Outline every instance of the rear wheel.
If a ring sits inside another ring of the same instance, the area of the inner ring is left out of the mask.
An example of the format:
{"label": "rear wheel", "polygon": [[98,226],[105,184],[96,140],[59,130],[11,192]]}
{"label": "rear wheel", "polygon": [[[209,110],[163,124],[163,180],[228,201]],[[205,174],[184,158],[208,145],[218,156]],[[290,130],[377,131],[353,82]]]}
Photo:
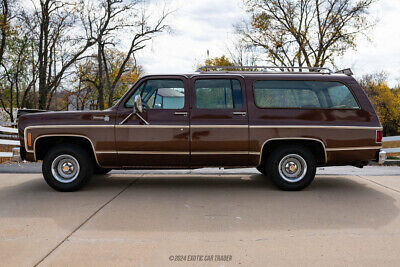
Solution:
{"label": "rear wheel", "polygon": [[45,155],[42,166],[42,170],[45,181],[54,189],[60,191],[75,191],[83,187],[90,179],[93,173],[93,167],[90,155],[85,149],[75,145],[69,144],[67,145],[59,145],[53,148]]}
{"label": "rear wheel", "polygon": [[296,146],[285,146],[274,150],[267,159],[267,172],[271,174],[272,181],[282,190],[291,190],[291,191],[304,189],[306,187],[313,181],[316,171],[315,157],[308,149],[301,146]]}

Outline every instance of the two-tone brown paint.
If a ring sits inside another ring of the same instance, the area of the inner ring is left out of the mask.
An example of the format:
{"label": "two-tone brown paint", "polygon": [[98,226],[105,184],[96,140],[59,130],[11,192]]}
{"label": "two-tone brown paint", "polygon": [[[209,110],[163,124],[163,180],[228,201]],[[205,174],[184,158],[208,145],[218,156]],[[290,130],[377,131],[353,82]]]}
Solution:
{"label": "two-tone brown paint", "polygon": [[[26,151],[25,158],[32,161],[41,159],[35,155],[40,146],[46,146],[48,138],[81,138],[90,144],[97,162],[101,167],[120,168],[196,168],[209,166],[226,167],[258,166],[263,155],[264,148],[274,142],[315,142],[323,151],[319,159],[320,165],[341,165],[374,160],[381,145],[375,142],[376,132],[381,126],[372,105],[356,81],[351,77],[344,75],[312,74],[271,74],[231,73],[225,74],[166,75],[147,76],[138,81],[115,106],[108,110],[88,112],[50,112],[22,115],[19,121],[19,131],[21,146]],[[254,80],[298,80],[337,81],[346,84],[357,99],[360,109],[272,108],[260,108],[255,105],[253,90]],[[185,87],[185,106],[180,110],[147,109],[140,115],[150,124],[147,125],[135,115],[123,124],[120,123],[132,112],[131,108],[125,107],[125,103],[141,83],[149,79],[181,79]],[[197,109],[194,101],[193,86],[195,79],[217,79],[226,78],[237,79],[242,85],[243,106],[239,109]],[[27,143],[27,134],[31,134],[31,145]]]}

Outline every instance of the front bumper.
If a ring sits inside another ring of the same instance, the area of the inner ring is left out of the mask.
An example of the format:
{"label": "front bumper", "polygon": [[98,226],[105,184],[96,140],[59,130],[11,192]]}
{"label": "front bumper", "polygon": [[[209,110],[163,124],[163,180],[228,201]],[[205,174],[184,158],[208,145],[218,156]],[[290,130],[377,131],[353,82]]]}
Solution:
{"label": "front bumper", "polygon": [[386,161],[387,157],[386,152],[382,150],[380,150],[378,154],[378,158],[377,160],[378,164],[382,164]]}

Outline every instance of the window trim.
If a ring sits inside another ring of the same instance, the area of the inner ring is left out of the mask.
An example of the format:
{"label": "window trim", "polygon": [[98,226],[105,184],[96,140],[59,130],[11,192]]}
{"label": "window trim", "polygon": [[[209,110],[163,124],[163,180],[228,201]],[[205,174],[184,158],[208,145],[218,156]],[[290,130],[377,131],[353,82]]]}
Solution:
{"label": "window trim", "polygon": [[137,88],[131,88],[130,92],[129,93],[121,106],[125,109],[131,109],[134,107],[128,107],[126,106],[128,102],[131,98],[142,85],[150,80],[179,80],[182,82],[184,91],[184,104],[182,108],[178,109],[144,109],[144,111],[155,110],[184,110],[186,107],[187,103],[187,96],[186,83],[184,79],[176,77],[164,77],[160,78],[154,77],[146,77],[137,84],[133,85]]}
{"label": "window trim", "polygon": [[[256,79],[252,81],[252,90],[253,102],[255,106],[256,107],[260,109],[280,109],[301,110],[330,110],[328,111],[337,110],[343,110],[345,111],[350,110],[354,111],[355,110],[362,110],[362,108],[358,99],[355,95],[353,91],[351,86],[350,86],[346,83],[342,81],[334,80],[322,81],[324,80],[318,80],[288,79],[284,80],[280,79]],[[350,92],[352,95],[358,106],[358,108],[329,108],[307,107],[261,107],[257,104],[255,94],[255,83],[258,81],[288,81],[309,82],[335,82],[343,84]]]}
{"label": "window trim", "polygon": [[[198,75],[200,76],[194,78],[193,83],[193,99],[194,103],[193,104],[193,108],[197,110],[219,110],[217,111],[225,110],[229,111],[242,110],[247,107],[246,106],[246,98],[245,96],[246,92],[244,88],[245,88],[245,81],[242,82],[239,78],[240,77],[230,77],[232,76],[224,77],[214,77],[202,76]],[[238,81],[241,90],[242,106],[239,108],[235,108],[234,97],[233,93],[233,89],[231,86],[232,96],[232,103],[233,107],[231,108],[199,108],[197,107],[196,86],[196,82],[200,80],[234,80]],[[214,75],[217,76],[219,75]]]}

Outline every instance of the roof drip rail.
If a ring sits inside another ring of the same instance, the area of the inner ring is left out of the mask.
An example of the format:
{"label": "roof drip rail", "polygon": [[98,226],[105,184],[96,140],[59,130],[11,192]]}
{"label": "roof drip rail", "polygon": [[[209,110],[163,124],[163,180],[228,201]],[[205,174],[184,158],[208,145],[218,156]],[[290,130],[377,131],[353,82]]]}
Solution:
{"label": "roof drip rail", "polygon": [[[202,66],[197,69],[196,73],[197,72],[203,73],[206,72],[222,72],[226,73],[233,72],[241,72],[245,71],[252,72],[272,72],[268,70],[275,70],[275,72],[289,72],[291,73],[296,72],[300,73],[304,72],[308,73],[327,74],[331,74],[334,72],[330,69],[325,67],[287,67],[283,66],[279,67],[273,66]],[[256,70],[257,69],[263,69],[261,70]]]}

